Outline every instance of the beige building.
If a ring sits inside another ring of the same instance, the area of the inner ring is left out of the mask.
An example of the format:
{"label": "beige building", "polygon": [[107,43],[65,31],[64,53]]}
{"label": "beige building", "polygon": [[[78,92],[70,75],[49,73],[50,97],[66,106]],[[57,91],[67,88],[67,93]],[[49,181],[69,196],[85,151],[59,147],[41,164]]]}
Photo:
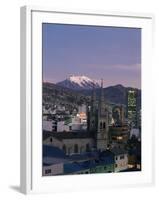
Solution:
{"label": "beige building", "polygon": [[55,147],[57,147],[62,150],[68,155],[74,154],[77,153],[88,152],[92,150],[92,149],[95,145],[95,141],[93,135],[92,135],[88,132],[84,132],[86,131],[76,133],[76,132],[61,133],[57,133],[49,132],[44,131],[43,138],[43,144],[51,145]]}
{"label": "beige building", "polygon": [[114,153],[115,163],[115,172],[118,172],[128,169],[128,153],[122,148],[123,149],[117,148],[115,148],[110,151],[113,153]]}

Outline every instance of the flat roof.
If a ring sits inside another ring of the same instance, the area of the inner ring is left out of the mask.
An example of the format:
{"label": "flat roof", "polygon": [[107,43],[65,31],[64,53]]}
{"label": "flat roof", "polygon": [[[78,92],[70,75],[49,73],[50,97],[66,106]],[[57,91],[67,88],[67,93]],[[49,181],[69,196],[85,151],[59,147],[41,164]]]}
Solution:
{"label": "flat roof", "polygon": [[74,139],[78,138],[76,139],[81,138],[79,139],[86,138],[94,138],[95,134],[94,132],[83,131],[73,132],[54,132],[43,130],[43,140],[47,139],[49,137],[54,137],[60,140],[65,139]]}

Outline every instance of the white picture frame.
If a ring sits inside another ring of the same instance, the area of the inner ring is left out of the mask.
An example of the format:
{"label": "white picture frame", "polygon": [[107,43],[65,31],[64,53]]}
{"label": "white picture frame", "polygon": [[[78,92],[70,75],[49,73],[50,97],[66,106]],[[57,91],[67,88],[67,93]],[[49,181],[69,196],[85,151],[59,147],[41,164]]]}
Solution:
{"label": "white picture frame", "polygon": [[[31,6],[25,6],[21,8],[21,192],[26,194],[31,193],[56,192],[67,191],[76,191],[94,189],[105,189],[111,187],[121,187],[147,185],[152,185],[154,182],[154,145],[153,104],[152,93],[153,95],[152,84],[152,51],[153,29],[153,15],[149,14],[112,12],[84,10],[72,10],[60,9],[60,10],[48,8]],[[42,177],[42,149],[41,130],[42,124],[41,120],[42,106],[42,39],[42,34],[41,23],[51,23],[81,24],[94,25],[112,26],[133,27],[142,28],[142,104],[143,108],[142,113],[142,172],[117,173],[113,174],[83,175]]]}

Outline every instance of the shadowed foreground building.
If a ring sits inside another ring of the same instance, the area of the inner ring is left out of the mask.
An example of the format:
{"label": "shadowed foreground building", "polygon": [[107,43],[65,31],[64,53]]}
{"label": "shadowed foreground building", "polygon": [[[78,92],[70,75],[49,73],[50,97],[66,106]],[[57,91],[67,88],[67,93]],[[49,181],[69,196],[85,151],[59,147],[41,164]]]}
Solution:
{"label": "shadowed foreground building", "polygon": [[70,156],[67,156],[63,151],[58,148],[48,145],[43,145],[43,173],[42,171],[43,176],[47,176],[69,174],[82,174],[103,173],[107,173],[116,172],[127,169],[127,153],[124,151],[120,149],[115,149],[111,151],[107,150],[102,152],[96,152],[98,151],[79,154],[75,154]]}

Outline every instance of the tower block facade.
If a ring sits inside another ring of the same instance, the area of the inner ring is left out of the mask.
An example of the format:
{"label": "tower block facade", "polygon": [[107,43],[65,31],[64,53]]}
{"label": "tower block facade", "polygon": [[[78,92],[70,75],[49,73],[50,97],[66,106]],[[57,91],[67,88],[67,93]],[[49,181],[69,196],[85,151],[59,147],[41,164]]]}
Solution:
{"label": "tower block facade", "polygon": [[96,142],[97,148],[98,150],[103,151],[107,149],[109,144],[109,129],[108,122],[109,124],[108,119],[108,111],[107,106],[104,99],[103,88],[103,79],[101,82],[101,93],[99,102],[98,113],[98,126]]}

